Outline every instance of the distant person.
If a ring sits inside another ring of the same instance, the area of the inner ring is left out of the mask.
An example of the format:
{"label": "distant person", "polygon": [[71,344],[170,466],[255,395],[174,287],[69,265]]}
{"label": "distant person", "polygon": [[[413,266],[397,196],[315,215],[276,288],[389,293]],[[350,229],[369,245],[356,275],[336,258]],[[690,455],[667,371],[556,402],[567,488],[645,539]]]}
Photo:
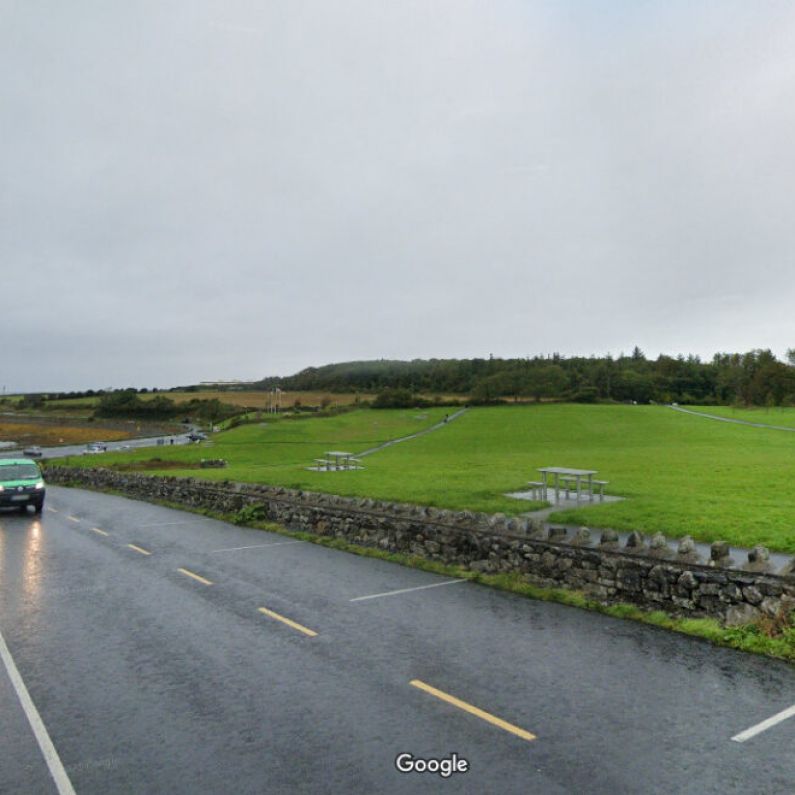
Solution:
{"label": "distant person", "polygon": [[174,437],[170,438],[170,444],[173,445],[174,443],[174,438],[172,438]]}

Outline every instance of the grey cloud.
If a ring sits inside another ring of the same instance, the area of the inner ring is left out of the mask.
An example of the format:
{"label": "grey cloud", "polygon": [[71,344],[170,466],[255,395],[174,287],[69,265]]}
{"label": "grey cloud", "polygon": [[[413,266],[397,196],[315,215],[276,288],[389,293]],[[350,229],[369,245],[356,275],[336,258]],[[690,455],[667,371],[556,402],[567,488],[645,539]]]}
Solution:
{"label": "grey cloud", "polygon": [[[0,26],[0,269],[0,335],[6,351],[0,382],[20,390],[184,383],[214,378],[255,377],[348,358],[619,352],[639,343],[649,355],[769,347],[780,353],[795,342],[789,308],[795,296],[790,192],[795,174],[795,11],[781,3],[460,3],[294,2],[283,4],[197,1],[162,4],[22,3],[5,5]],[[12,353],[32,346],[37,358]]]}

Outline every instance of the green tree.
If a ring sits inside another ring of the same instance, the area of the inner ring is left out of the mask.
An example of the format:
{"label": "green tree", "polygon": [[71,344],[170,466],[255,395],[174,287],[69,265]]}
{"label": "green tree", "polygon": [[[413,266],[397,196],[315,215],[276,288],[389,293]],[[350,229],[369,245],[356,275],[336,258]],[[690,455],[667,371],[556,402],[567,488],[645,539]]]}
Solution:
{"label": "green tree", "polygon": [[399,388],[387,388],[380,392],[376,397],[372,404],[374,408],[409,408],[415,406],[417,401],[409,389]]}
{"label": "green tree", "polygon": [[546,397],[561,397],[568,386],[568,380],[562,367],[558,363],[544,367],[536,368],[530,372],[524,386],[524,393],[534,397],[537,402]]}

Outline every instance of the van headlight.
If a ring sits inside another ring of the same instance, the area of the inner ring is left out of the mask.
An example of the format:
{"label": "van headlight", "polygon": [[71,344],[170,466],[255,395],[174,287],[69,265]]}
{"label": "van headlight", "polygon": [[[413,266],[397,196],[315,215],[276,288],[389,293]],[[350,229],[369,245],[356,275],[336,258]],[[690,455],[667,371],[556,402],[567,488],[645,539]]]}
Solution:
{"label": "van headlight", "polygon": [[44,489],[45,485],[44,481],[40,481],[35,484],[35,489],[38,490]]}

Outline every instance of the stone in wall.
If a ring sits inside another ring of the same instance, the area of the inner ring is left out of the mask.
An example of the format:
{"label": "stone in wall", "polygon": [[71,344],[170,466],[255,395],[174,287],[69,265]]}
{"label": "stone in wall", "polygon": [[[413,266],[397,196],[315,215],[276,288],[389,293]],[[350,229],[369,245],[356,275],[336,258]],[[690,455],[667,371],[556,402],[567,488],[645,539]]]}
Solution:
{"label": "stone in wall", "polygon": [[609,529],[602,532],[599,545],[602,550],[618,550],[620,545],[618,533]]}
{"label": "stone in wall", "polygon": [[579,527],[574,533],[571,538],[567,540],[567,543],[576,546],[591,546],[591,532],[589,528],[585,527]]}
{"label": "stone in wall", "polygon": [[644,536],[640,532],[634,531],[628,535],[625,545],[625,551],[630,554],[645,554],[648,550]]}
{"label": "stone in wall", "polygon": [[677,549],[676,556],[676,560],[680,565],[693,564],[700,564],[702,561],[692,538],[688,534],[680,539]]}
{"label": "stone in wall", "polygon": [[730,548],[727,542],[723,541],[716,541],[711,544],[709,565],[713,567],[726,568],[730,568],[734,565],[734,561],[730,555]]}
{"label": "stone in wall", "polygon": [[650,557],[665,559],[669,559],[673,557],[672,551],[669,547],[666,538],[660,533],[655,533],[650,541],[648,553]]}
{"label": "stone in wall", "polygon": [[767,573],[773,573],[776,569],[770,561],[769,551],[763,546],[755,546],[748,554],[748,562],[742,567],[744,571]]}

